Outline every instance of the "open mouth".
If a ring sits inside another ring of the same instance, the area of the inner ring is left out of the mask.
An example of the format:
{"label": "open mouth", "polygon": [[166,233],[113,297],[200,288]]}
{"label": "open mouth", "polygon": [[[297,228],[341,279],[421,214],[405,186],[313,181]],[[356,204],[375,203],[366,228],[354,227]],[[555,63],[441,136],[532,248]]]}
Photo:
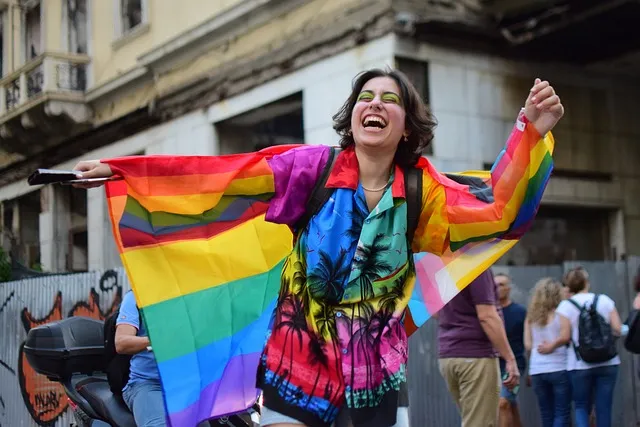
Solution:
{"label": "open mouth", "polygon": [[364,128],[367,130],[377,130],[384,129],[387,125],[386,121],[382,118],[378,116],[370,115],[365,117],[362,123]]}

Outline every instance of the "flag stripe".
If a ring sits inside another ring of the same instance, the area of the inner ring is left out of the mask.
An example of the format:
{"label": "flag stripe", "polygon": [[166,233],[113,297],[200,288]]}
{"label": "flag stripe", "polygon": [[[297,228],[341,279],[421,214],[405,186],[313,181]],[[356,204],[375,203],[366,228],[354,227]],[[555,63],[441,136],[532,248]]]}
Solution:
{"label": "flag stripe", "polygon": [[[266,297],[277,293],[280,285],[280,272],[284,263],[280,262],[267,272],[206,289],[145,307],[144,314],[150,325],[158,324],[169,317],[172,321],[162,325],[162,335],[158,335],[154,342],[154,348],[162,349],[155,358],[160,362],[181,357],[190,352],[202,348],[236,334],[245,328],[261,314],[263,309],[271,303]],[[197,334],[191,337],[184,333],[194,325],[217,325],[217,327],[204,328]],[[234,318],[232,323],[221,324],[220,319]],[[267,292],[265,295],[265,288],[261,285],[266,285]]]}
{"label": "flag stripe", "polygon": [[[244,278],[260,274],[271,269],[283,259],[281,254],[291,250],[290,232],[287,227],[264,222],[260,217],[239,225],[229,232],[219,234],[211,240],[206,239],[175,242],[132,250],[122,253],[123,262],[127,265],[136,265],[137,285],[145,290],[137,295],[137,302],[143,307]],[[243,265],[243,269],[231,268],[235,265]],[[261,242],[261,236],[271,237]],[[246,259],[251,259],[253,263],[245,263]],[[179,277],[186,277],[190,279],[182,281]]]}

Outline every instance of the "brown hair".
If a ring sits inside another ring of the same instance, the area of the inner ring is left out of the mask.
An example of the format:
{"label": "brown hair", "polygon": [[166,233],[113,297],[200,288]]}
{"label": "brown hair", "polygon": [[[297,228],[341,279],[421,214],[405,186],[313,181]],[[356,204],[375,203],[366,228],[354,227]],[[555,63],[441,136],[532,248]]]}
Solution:
{"label": "brown hair", "polygon": [[425,149],[431,142],[433,138],[433,131],[436,125],[435,119],[424,102],[421,96],[405,74],[397,70],[387,69],[373,69],[359,73],[355,78],[352,85],[352,92],[339,111],[333,117],[334,123],[333,127],[340,136],[340,146],[344,149],[354,144],[354,140],[351,134],[351,115],[363,86],[371,79],[379,77],[387,77],[393,79],[399,87],[401,98],[405,112],[405,127],[409,134],[406,141],[401,141],[398,145],[395,157],[395,162],[402,167],[412,166],[416,164]]}
{"label": "brown hair", "polygon": [[567,272],[564,277],[563,280],[564,285],[568,288],[571,293],[576,294],[584,290],[588,284],[589,278],[589,274],[584,267],[580,266],[572,269]]}
{"label": "brown hair", "polygon": [[528,309],[528,318],[530,323],[545,326],[548,322],[549,318],[549,314],[555,310],[562,300],[562,287],[559,282],[551,278],[544,278],[537,282],[533,290]]}

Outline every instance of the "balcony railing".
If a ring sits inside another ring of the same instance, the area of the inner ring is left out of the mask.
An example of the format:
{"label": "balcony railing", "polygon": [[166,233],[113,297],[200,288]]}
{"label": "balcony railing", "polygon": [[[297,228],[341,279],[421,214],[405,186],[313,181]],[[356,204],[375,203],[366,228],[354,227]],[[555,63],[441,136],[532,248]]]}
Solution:
{"label": "balcony railing", "polygon": [[54,53],[46,53],[30,61],[21,68],[0,80],[0,116],[7,114],[47,94],[72,94],[82,95],[86,89],[87,81],[87,66],[90,61],[89,57],[85,55]]}

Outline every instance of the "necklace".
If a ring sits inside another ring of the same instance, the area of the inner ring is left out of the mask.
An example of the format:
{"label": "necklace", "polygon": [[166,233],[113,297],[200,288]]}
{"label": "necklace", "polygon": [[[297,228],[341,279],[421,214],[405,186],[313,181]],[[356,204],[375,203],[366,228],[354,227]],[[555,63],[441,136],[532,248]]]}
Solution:
{"label": "necklace", "polygon": [[382,191],[387,188],[388,184],[388,183],[383,186],[383,187],[376,189],[371,189],[367,188],[362,185],[362,187],[365,191],[372,192],[378,192]]}

